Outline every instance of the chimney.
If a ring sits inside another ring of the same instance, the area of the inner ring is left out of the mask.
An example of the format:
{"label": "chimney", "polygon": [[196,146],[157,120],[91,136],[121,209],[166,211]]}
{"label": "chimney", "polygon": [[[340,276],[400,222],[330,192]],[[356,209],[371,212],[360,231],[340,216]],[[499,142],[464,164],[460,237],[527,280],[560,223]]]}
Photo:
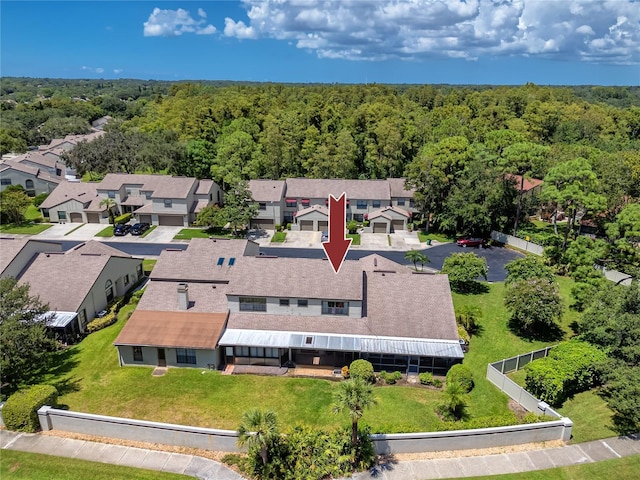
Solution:
{"label": "chimney", "polygon": [[187,310],[189,306],[188,289],[188,283],[179,283],[177,288],[178,298],[178,310]]}

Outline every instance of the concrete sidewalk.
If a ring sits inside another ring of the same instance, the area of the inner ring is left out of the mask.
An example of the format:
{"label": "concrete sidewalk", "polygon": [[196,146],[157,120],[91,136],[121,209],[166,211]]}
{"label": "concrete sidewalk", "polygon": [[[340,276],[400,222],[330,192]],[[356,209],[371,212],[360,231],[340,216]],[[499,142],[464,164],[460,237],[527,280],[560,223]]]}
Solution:
{"label": "concrete sidewalk", "polygon": [[0,448],[65,457],[131,467],[181,474],[207,480],[242,480],[243,477],[216,461],[196,456],[176,453],[78,440],[47,435],[20,433],[3,430],[0,433]]}
{"label": "concrete sidewalk", "polygon": [[[496,475],[554,468],[595,462],[640,454],[640,436],[634,436],[607,439],[560,447],[501,454],[393,462],[378,466],[367,472],[356,473],[352,478],[358,480],[374,479],[383,480],[418,480]],[[187,475],[202,479],[221,480],[241,480],[244,478],[218,462],[197,456],[78,440],[47,435],[19,433],[2,430],[0,434],[0,448],[59,456]]]}

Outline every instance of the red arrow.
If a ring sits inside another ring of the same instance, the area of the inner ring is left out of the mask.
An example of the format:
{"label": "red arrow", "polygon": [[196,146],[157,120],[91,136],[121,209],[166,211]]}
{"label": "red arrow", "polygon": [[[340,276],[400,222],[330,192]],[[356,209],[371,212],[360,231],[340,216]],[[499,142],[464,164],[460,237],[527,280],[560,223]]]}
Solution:
{"label": "red arrow", "polygon": [[338,200],[332,195],[329,196],[329,220],[328,241],[322,243],[322,245],[335,273],[338,274],[351,244],[352,239],[346,239],[346,193],[342,193]]}

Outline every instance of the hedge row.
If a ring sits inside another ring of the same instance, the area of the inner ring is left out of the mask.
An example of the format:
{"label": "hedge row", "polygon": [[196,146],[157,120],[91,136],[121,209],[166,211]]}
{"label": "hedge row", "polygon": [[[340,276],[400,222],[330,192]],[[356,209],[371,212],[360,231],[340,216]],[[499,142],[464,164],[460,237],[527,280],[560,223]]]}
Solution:
{"label": "hedge row", "polygon": [[129,222],[133,216],[132,213],[126,213],[119,216],[115,217],[115,221],[116,225],[119,224],[125,224]]}
{"label": "hedge row", "polygon": [[525,366],[526,376],[526,389],[537,397],[553,406],[560,406],[567,399],[576,394],[587,390],[599,384],[602,367],[607,358],[605,353],[589,343],[576,340],[572,340],[563,343],[553,348],[548,357],[536,360]]}
{"label": "hedge row", "polygon": [[48,385],[33,385],[33,386],[20,390],[9,397],[2,409],[2,415],[5,426],[10,430],[34,433],[40,427],[37,412],[39,408],[45,405],[55,407],[57,403],[58,392],[55,387]]}

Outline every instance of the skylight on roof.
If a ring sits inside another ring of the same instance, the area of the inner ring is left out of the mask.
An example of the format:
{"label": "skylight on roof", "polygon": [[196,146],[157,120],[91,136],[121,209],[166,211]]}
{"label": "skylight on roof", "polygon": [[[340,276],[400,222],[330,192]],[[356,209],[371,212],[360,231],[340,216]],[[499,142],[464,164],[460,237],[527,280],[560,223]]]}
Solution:
{"label": "skylight on roof", "polygon": [[231,257],[228,262],[228,266],[233,266],[235,263],[236,259],[235,257]]}
{"label": "skylight on roof", "polygon": [[223,257],[219,257],[218,262],[217,260],[217,265],[220,266],[222,266],[224,263],[225,258]]}

